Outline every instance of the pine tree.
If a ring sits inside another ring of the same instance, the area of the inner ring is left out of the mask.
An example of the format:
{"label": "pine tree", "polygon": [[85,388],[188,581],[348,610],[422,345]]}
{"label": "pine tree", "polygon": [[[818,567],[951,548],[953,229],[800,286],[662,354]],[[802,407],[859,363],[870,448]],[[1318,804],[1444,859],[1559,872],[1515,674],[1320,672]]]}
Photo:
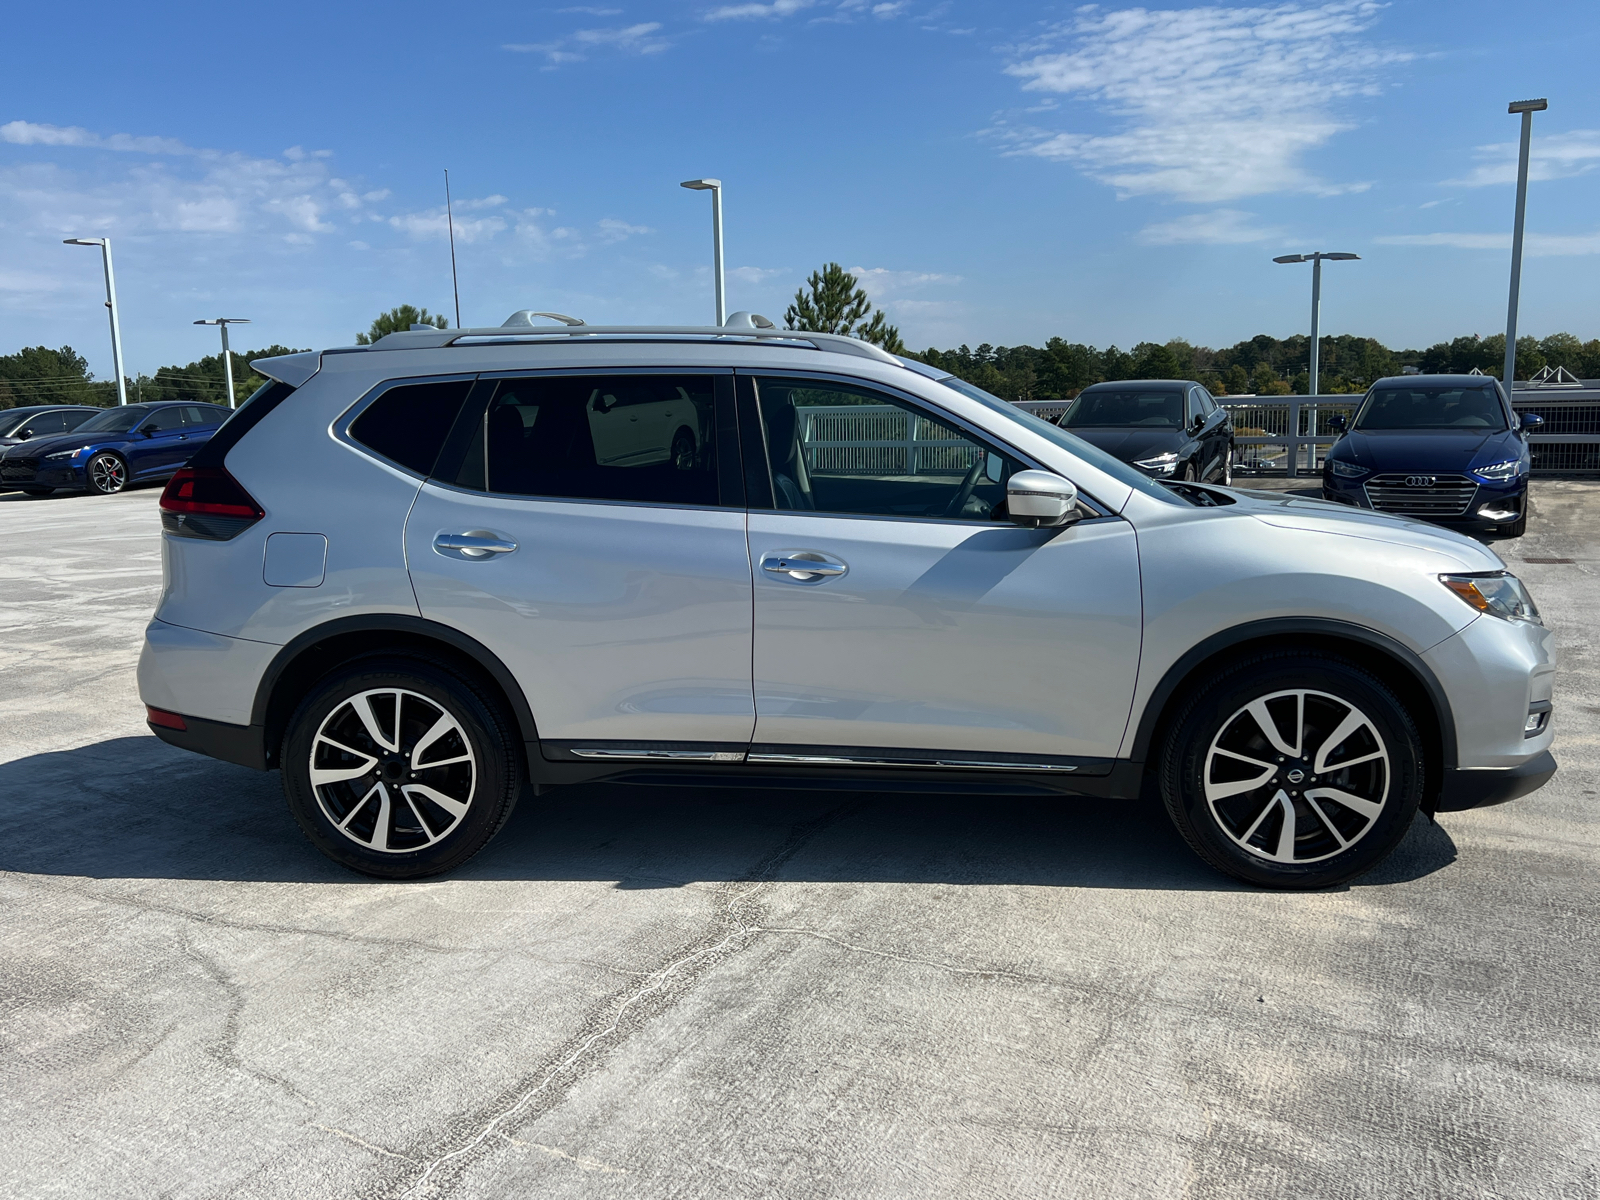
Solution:
{"label": "pine tree", "polygon": [[418,308],[407,303],[379,315],[372,323],[367,333],[357,333],[356,340],[357,345],[370,345],[389,333],[408,331],[413,324],[431,325],[439,329],[448,329],[448,319],[442,315],[430,314],[426,308]]}
{"label": "pine tree", "polygon": [[897,328],[889,324],[883,312],[874,309],[865,291],[858,286],[858,279],[835,262],[830,262],[819,272],[813,272],[808,278],[806,288],[797,289],[794,302],[785,313],[785,327],[791,330],[851,335],[880,346],[891,354],[904,354],[905,348]]}

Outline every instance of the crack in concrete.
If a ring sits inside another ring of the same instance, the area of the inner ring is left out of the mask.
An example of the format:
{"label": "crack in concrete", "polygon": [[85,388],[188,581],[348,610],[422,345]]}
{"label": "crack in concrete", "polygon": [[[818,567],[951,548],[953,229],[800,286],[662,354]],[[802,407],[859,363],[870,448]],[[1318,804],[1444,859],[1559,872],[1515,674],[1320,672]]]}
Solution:
{"label": "crack in concrete", "polygon": [[[430,1159],[402,1196],[421,1195],[440,1171],[465,1168],[468,1159],[493,1138],[509,1138],[500,1128],[530,1108],[541,1097],[552,1097],[557,1103],[579,1078],[575,1068],[605,1044],[614,1042],[631,1010],[655,996],[697,964],[706,963],[736,944],[752,938],[758,932],[750,908],[754,898],[769,887],[776,874],[804,845],[826,829],[854,815],[870,802],[870,796],[857,796],[813,819],[793,826],[787,838],[739,879],[720,886],[715,893],[722,901],[711,931],[695,942],[680,948],[667,962],[598,1006],[588,1023],[600,1027],[578,1035],[555,1053],[555,1061],[525,1087],[511,1092],[512,1100],[453,1148]],[[444,1194],[435,1186],[433,1195]]]}
{"label": "crack in concrete", "polygon": [[570,1154],[558,1148],[535,1142],[521,1140],[506,1134],[496,1135],[509,1144],[522,1148],[532,1149],[569,1162],[577,1166],[580,1170],[610,1174],[628,1174],[627,1168],[614,1167],[596,1160]]}
{"label": "crack in concrete", "polygon": [[352,1133],[335,1127],[318,1124],[314,1128],[324,1131],[378,1155],[413,1163],[417,1160],[407,1155],[386,1148],[367,1141]]}

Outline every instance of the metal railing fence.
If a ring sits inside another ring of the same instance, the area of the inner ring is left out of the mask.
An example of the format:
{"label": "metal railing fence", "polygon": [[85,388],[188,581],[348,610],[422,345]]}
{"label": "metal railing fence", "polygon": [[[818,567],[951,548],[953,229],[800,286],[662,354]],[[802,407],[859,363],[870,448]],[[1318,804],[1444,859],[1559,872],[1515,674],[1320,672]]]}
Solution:
{"label": "metal railing fence", "polygon": [[976,460],[980,448],[949,427],[927,417],[888,405],[865,405],[799,407],[800,443],[805,453],[807,469],[813,474],[892,475],[964,475]]}

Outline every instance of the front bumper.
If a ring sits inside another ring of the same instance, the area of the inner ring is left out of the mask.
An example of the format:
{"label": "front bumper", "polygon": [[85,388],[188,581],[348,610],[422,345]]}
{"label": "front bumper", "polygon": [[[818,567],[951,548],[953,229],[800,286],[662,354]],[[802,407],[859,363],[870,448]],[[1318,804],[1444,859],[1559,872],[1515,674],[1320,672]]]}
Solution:
{"label": "front bumper", "polygon": [[1556,773],[1557,765],[1550,751],[1546,750],[1521,766],[1503,769],[1451,769],[1446,771],[1436,811],[1447,812],[1501,804],[1531,793],[1544,785]]}
{"label": "front bumper", "polygon": [[83,490],[87,487],[84,466],[68,461],[52,461],[26,457],[18,459],[8,457],[0,460],[0,487],[13,489],[17,488],[32,487]]}
{"label": "front bumper", "polygon": [[[1421,502],[1414,511],[1400,503],[1373,504],[1366,485],[1381,476],[1374,472],[1355,480],[1336,475],[1325,465],[1322,476],[1322,495],[1326,500],[1416,520],[1424,520],[1462,530],[1488,531],[1514,524],[1526,513],[1527,476],[1503,483],[1486,483],[1471,476],[1476,486],[1460,514],[1446,514],[1426,510],[1432,506]],[[1385,476],[1401,474],[1386,471]]]}

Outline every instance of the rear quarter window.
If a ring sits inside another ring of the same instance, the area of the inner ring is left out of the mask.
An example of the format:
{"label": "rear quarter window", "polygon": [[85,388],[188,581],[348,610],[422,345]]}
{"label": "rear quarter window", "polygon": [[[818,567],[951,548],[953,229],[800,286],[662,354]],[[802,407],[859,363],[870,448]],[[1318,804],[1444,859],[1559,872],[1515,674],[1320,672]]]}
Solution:
{"label": "rear quarter window", "polygon": [[385,458],[420,475],[430,475],[444,442],[473,383],[471,378],[395,385],[384,391],[350,425],[349,434],[352,439]]}

